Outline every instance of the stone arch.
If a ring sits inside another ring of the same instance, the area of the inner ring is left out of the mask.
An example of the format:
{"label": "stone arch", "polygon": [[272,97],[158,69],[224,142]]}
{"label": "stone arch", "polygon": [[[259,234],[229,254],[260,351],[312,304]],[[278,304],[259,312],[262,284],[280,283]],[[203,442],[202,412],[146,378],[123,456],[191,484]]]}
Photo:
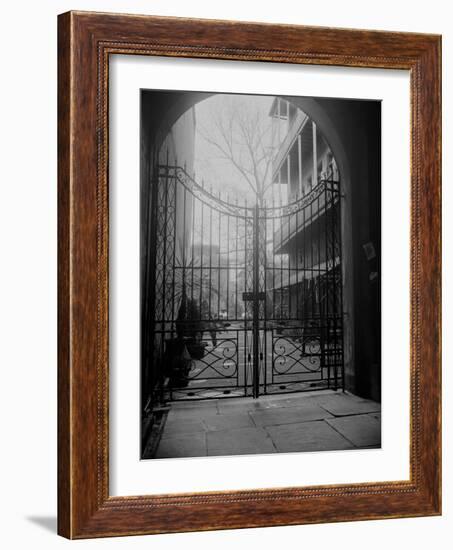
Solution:
{"label": "stone arch", "polygon": [[[368,265],[364,263],[362,245],[374,238],[379,240],[377,247],[379,254],[380,238],[378,217],[367,224],[363,219],[362,213],[367,211],[373,215],[372,201],[380,201],[380,191],[376,191],[380,182],[380,131],[371,144],[366,128],[370,121],[380,127],[380,109],[371,108],[370,102],[324,98],[279,96],[303,110],[317,125],[332,151],[339,169],[343,197],[342,211],[343,308],[345,314],[344,343],[346,388],[365,397],[380,399],[380,357],[380,324],[375,331],[367,331],[362,320],[367,319],[370,300],[367,284],[368,275]],[[162,92],[159,98],[153,90],[153,99],[148,101],[143,94],[141,104],[142,122],[141,183],[150,181],[153,152],[158,149],[175,122],[188,110],[198,103],[215,94],[203,92]]]}

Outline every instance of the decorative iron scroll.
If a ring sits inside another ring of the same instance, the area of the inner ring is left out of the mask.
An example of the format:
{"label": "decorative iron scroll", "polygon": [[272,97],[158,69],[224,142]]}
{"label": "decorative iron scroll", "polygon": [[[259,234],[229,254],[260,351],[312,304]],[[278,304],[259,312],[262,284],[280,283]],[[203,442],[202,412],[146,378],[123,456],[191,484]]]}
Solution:
{"label": "decorative iron scroll", "polygon": [[[232,203],[226,201],[219,196],[214,195],[211,191],[201,185],[191,176],[187,172],[184,168],[177,166],[171,166],[159,165],[159,176],[176,179],[180,183],[189,191],[206,205],[216,210],[229,215],[252,218],[254,206],[247,206],[246,204]],[[332,200],[336,202],[340,197],[339,186],[339,182],[334,180],[320,180],[318,184],[308,194],[298,197],[296,200],[286,204],[268,205],[265,199],[259,209],[260,210],[259,217],[266,219],[278,218],[293,214],[307,207],[319,198],[326,191],[328,200]]]}
{"label": "decorative iron scroll", "polygon": [[167,177],[170,179],[174,179],[182,185],[188,191],[207,206],[221,213],[233,216],[237,216],[243,218],[253,218],[253,207],[239,204],[240,203],[230,203],[226,201],[219,196],[215,196],[212,192],[196,182],[196,180],[187,173],[185,169],[177,166],[165,166],[159,165],[159,176]]}
{"label": "decorative iron scroll", "polygon": [[311,337],[301,336],[294,339],[278,335],[273,337],[273,364],[274,374],[278,375],[297,374],[305,372],[319,372],[321,369],[321,346],[319,334]]}
{"label": "decorative iron scroll", "polygon": [[223,378],[233,378],[237,375],[238,369],[238,345],[237,338],[229,337],[222,337],[209,347],[207,338],[202,340],[201,345],[206,344],[203,356],[197,359],[192,359],[191,368],[188,374],[188,381],[199,379],[208,380],[213,379],[217,379],[217,375]]}
{"label": "decorative iron scroll", "polygon": [[287,204],[269,205],[265,201],[263,206],[260,209],[260,217],[261,217],[267,220],[274,218],[276,219],[291,215],[301,211],[313,204],[324,194],[328,202],[336,202],[340,199],[339,185],[339,181],[329,180],[320,180],[317,186],[312,189],[309,193],[298,198],[294,201]]}

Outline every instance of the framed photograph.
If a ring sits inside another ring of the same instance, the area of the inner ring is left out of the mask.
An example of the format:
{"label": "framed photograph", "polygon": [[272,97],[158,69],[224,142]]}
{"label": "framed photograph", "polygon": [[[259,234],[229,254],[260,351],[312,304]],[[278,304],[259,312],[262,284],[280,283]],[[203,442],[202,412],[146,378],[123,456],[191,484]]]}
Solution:
{"label": "framed photograph", "polygon": [[440,376],[441,38],[433,35],[78,12],[59,15],[58,197],[59,209],[59,406],[58,531],[67,539],[434,515],[441,514],[441,380]]}

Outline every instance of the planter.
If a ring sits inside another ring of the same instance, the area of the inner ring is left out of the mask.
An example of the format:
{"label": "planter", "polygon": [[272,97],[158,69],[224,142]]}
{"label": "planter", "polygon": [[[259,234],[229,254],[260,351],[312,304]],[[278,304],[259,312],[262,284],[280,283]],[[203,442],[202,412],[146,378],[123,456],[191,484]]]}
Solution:
{"label": "planter", "polygon": [[208,343],[204,342],[198,342],[191,339],[187,341],[187,350],[190,355],[192,359],[198,360],[203,358],[205,355],[205,349]]}
{"label": "planter", "polygon": [[186,387],[188,384],[188,376],[191,366],[191,357],[188,351],[186,343],[186,339],[174,338],[165,340],[165,367],[166,373],[170,380],[171,387]]}

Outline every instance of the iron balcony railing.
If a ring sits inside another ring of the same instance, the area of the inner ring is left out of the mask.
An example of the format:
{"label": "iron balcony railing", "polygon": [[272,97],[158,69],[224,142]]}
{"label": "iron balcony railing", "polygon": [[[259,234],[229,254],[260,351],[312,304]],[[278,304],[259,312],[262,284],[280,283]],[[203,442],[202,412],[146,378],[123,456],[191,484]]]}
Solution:
{"label": "iron balcony railing", "polygon": [[279,146],[277,151],[273,160],[273,172],[272,176],[273,180],[277,180],[277,174],[296,140],[298,136],[301,132],[309,117],[302,111],[298,110],[296,115],[289,127],[287,133]]}
{"label": "iron balcony railing", "polygon": [[321,180],[315,188],[309,193],[305,195],[283,208],[283,214],[280,225],[273,235],[274,249],[275,254],[285,253],[288,245],[296,236],[305,232],[309,226],[310,226],[332,208],[338,204],[340,197],[340,187],[338,181],[330,180]]}

